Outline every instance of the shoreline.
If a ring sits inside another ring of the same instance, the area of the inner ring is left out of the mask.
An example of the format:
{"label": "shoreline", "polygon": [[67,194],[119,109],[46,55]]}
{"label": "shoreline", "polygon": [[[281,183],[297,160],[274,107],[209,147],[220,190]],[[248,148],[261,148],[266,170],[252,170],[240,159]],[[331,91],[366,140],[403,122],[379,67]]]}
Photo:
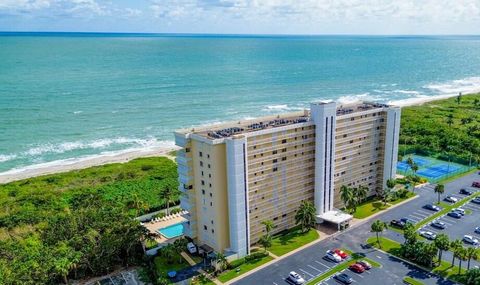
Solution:
{"label": "shoreline", "polygon": [[[116,163],[124,163],[137,158],[158,156],[169,157],[168,153],[180,149],[175,146],[162,146],[162,147],[142,149],[132,149],[114,153],[94,155],[81,158],[76,158],[54,161],[10,170],[0,173],[0,184],[2,184],[34,177],[77,170],[102,165]],[[445,94],[445,95],[418,97],[394,101],[389,101],[388,104],[403,107],[418,105],[434,101],[446,99],[458,96],[458,94]],[[462,95],[472,95],[476,92]]]}
{"label": "shoreline", "polygon": [[143,149],[132,149],[121,152],[88,156],[81,158],[75,158],[55,161],[33,165],[0,173],[0,184],[4,184],[20,180],[41,176],[78,170],[95,166],[117,163],[125,163],[138,158],[149,157],[167,157],[173,159],[169,154],[172,151],[178,150],[180,148],[173,146],[169,147],[162,147]]}

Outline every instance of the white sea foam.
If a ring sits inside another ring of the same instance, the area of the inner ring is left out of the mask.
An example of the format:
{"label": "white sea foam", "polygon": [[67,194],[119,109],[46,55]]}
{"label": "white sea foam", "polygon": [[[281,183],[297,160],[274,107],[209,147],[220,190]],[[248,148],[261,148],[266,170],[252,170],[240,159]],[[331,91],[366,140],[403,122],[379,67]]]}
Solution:
{"label": "white sea foam", "polygon": [[14,155],[4,155],[0,154],[0,163],[2,162],[6,162],[14,159],[18,156]]}
{"label": "white sea foam", "polygon": [[75,115],[83,113],[83,111],[74,111],[73,114],[75,114]]}
{"label": "white sea foam", "polygon": [[440,94],[458,94],[459,92],[466,93],[471,93],[480,92],[480,77],[469,77],[467,78],[445,82],[436,83],[425,85],[424,88],[428,89]]}
{"label": "white sea foam", "polygon": [[290,111],[298,111],[303,110],[307,107],[301,105],[291,106],[290,106],[286,104],[279,104],[277,105],[271,105],[265,106],[262,110],[262,111],[267,112],[274,113]]}
{"label": "white sea foam", "polygon": [[336,101],[341,104],[349,104],[364,101],[380,101],[385,98],[379,95],[373,95],[368,92],[364,93],[358,94],[352,94],[339,97]]}

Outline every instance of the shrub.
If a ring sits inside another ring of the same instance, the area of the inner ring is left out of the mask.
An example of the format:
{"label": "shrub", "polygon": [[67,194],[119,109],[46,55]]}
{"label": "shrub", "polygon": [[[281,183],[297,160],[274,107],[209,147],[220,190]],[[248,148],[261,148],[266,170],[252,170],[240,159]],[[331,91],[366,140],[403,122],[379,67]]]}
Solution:
{"label": "shrub", "polygon": [[172,214],[176,214],[181,212],[183,210],[180,208],[175,208],[171,210],[170,213]]}
{"label": "shrub", "polygon": [[245,263],[245,259],[243,258],[239,259],[233,261],[228,264],[228,268],[230,269],[234,269]]}

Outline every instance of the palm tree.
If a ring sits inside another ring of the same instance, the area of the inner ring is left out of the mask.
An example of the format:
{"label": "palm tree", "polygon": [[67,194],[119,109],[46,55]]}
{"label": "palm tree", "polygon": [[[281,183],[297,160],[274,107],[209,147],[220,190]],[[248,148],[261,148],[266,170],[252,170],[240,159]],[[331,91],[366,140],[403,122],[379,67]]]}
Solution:
{"label": "palm tree", "polygon": [[466,261],[467,259],[467,249],[464,247],[462,246],[458,248],[457,249],[454,253],[454,255],[456,255],[459,260],[459,265],[458,274],[461,274],[462,266],[462,261]]}
{"label": "palm tree", "polygon": [[407,223],[405,227],[404,228],[404,235],[405,243],[408,244],[415,244],[417,241],[418,237],[417,232],[415,228],[411,223]]}
{"label": "palm tree", "polygon": [[434,243],[439,252],[438,261],[439,265],[441,263],[443,251],[449,250],[450,246],[450,242],[449,237],[445,234],[440,234],[435,238]]}
{"label": "palm tree", "polygon": [[222,271],[226,269],[228,262],[225,255],[222,253],[217,253],[215,257],[216,263],[219,267],[219,270]]}
{"label": "palm tree", "polygon": [[470,265],[471,259],[478,259],[479,255],[479,250],[477,248],[471,247],[467,247],[466,251],[466,255],[468,260],[467,266],[467,270],[471,269],[470,268]]}
{"label": "palm tree", "polygon": [[307,201],[303,201],[300,206],[295,215],[295,218],[296,224],[301,226],[302,233],[303,232],[305,232],[314,227],[315,225],[316,220],[315,215],[316,211],[315,207],[312,202]]}
{"label": "palm tree", "polygon": [[444,185],[442,184],[437,184],[434,189],[434,192],[438,194],[438,200],[437,204],[440,204],[440,195],[444,193],[445,189]]}
{"label": "palm tree", "polygon": [[453,255],[452,262],[452,266],[454,266],[454,263],[456,256],[455,252],[460,248],[464,246],[463,245],[462,241],[457,239],[457,240],[452,241],[450,245],[450,250],[454,253]]}
{"label": "palm tree", "polygon": [[392,189],[396,186],[396,179],[388,179],[386,183],[387,188]]}
{"label": "palm tree", "polygon": [[462,94],[461,91],[457,97],[456,96],[456,101],[458,105],[461,103]]}
{"label": "palm tree", "polygon": [[377,242],[380,248],[381,248],[381,244],[379,238],[379,233],[380,233],[387,229],[388,227],[387,223],[384,222],[380,220],[377,220],[373,222],[371,226],[371,232],[373,232],[376,234]]}
{"label": "palm tree", "polygon": [[480,284],[480,269],[476,268],[473,269],[469,270],[468,270],[465,275],[465,284],[468,285],[475,285]]}
{"label": "palm tree", "polygon": [[355,198],[356,196],[355,207],[356,209],[356,205],[360,204],[367,196],[369,188],[365,186],[361,185],[353,189],[353,194]]}
{"label": "palm tree", "polygon": [[173,244],[169,244],[165,246],[160,250],[160,256],[161,256],[167,259],[167,263],[171,264],[173,260],[173,258],[176,252],[175,248],[174,248]]}
{"label": "palm tree", "polygon": [[480,104],[479,105],[480,101],[478,98],[475,98],[473,102],[475,104],[472,104],[476,107],[478,107]]}
{"label": "palm tree", "polygon": [[260,244],[264,247],[265,252],[266,252],[268,248],[272,246],[272,237],[269,235],[265,235],[260,238],[259,243]]}
{"label": "palm tree", "polygon": [[167,210],[166,214],[169,215],[170,213],[169,207],[171,202],[172,202],[173,198],[178,196],[181,192],[175,187],[173,183],[167,183],[160,193],[160,197],[164,202]]}
{"label": "palm tree", "polygon": [[353,189],[347,186],[343,185],[342,185],[340,189],[340,197],[347,210],[349,210],[354,207],[353,206],[355,199],[353,191]]}
{"label": "palm tree", "polygon": [[407,164],[410,168],[411,170],[412,168],[415,163],[412,157],[410,155],[407,159],[406,164],[407,162]]}
{"label": "palm tree", "polygon": [[275,226],[273,222],[273,221],[270,220],[266,220],[261,223],[265,226],[266,235],[269,236],[270,236],[270,232],[275,228]]}
{"label": "palm tree", "polygon": [[453,115],[451,114],[450,113],[447,117],[446,123],[447,123],[450,128],[454,122],[453,119]]}
{"label": "palm tree", "polygon": [[135,210],[135,214],[136,218],[138,216],[140,212],[148,211],[149,207],[148,203],[141,199],[139,197],[136,193],[134,193],[132,198],[128,203],[128,207]]}

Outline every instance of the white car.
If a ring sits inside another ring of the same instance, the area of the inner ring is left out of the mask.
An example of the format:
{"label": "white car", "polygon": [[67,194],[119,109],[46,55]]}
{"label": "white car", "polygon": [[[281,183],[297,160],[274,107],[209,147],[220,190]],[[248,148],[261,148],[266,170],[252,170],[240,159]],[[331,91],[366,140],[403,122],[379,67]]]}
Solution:
{"label": "white car", "polygon": [[342,259],[339,255],[334,252],[330,250],[329,249],[326,253],[325,259],[326,258],[334,262],[338,262],[337,263],[342,261]]}
{"label": "white car", "polygon": [[470,235],[464,235],[463,239],[462,240],[466,243],[474,245],[478,245],[478,239],[477,239]]}
{"label": "white car", "polygon": [[288,279],[295,284],[304,284],[305,282],[305,280],[297,273],[293,271],[289,273]]}
{"label": "white car", "polygon": [[475,233],[480,234],[480,227],[476,227],[474,231]]}
{"label": "white car", "polygon": [[429,240],[434,240],[436,238],[436,234],[433,233],[429,231],[420,231],[420,236],[421,236]]}
{"label": "white car", "polygon": [[447,196],[444,200],[448,202],[454,203],[458,202],[458,198],[457,198],[453,196]]}
{"label": "white car", "polygon": [[451,210],[459,213],[463,216],[464,216],[466,212],[465,213],[465,209],[459,208],[453,208],[455,209]]}
{"label": "white car", "polygon": [[197,249],[195,245],[191,242],[190,241],[187,245],[187,250],[191,253],[189,254],[193,254],[197,252]]}

